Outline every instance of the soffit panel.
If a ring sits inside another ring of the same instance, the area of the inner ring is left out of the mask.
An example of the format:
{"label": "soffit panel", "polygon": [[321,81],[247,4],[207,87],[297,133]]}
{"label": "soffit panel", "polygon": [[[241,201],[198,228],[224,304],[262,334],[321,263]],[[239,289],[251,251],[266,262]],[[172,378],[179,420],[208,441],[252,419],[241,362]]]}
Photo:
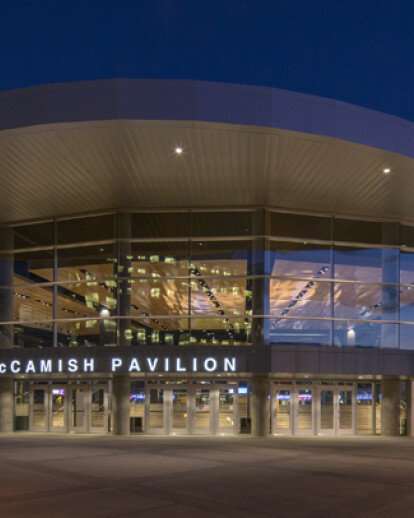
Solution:
{"label": "soffit panel", "polygon": [[[283,208],[384,218],[413,219],[414,160],[394,153],[335,139],[290,131],[226,124],[172,121],[107,121],[103,122],[63,123],[0,132],[0,171],[2,186],[0,194],[0,221],[11,221],[54,216],[112,208],[201,207],[216,206],[220,207],[265,205]],[[176,145],[184,148],[184,155],[178,156],[173,152]],[[381,171],[386,166],[392,168],[392,174],[385,176]]]}

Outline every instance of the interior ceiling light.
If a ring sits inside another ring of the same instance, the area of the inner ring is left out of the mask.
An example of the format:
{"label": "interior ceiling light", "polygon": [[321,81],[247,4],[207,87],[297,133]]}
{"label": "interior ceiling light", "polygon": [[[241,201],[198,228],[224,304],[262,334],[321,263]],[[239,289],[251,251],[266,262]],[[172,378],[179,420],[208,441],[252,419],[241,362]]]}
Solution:
{"label": "interior ceiling light", "polygon": [[182,147],[176,147],[175,149],[175,153],[179,155],[180,155],[184,152],[183,151]]}
{"label": "interior ceiling light", "polygon": [[392,171],[391,170],[390,168],[384,168],[383,171],[383,173],[387,175],[388,174]]}

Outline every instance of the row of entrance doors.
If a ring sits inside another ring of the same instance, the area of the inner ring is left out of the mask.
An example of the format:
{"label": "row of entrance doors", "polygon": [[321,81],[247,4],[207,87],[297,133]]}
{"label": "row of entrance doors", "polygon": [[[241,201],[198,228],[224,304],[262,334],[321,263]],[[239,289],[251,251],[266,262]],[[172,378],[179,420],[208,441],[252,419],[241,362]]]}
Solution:
{"label": "row of entrance doors", "polygon": [[35,384],[30,386],[28,411],[29,425],[29,430],[36,432],[61,432],[66,433],[70,432],[85,433],[104,433],[108,431],[108,395],[106,385],[51,385],[45,385]]}
{"label": "row of entrance doors", "polygon": [[[250,397],[247,387],[240,387],[236,384],[162,384],[146,382],[141,388],[131,388],[130,401],[130,420],[132,433],[164,434],[227,434],[250,433]],[[286,384],[270,384],[270,430],[271,434],[318,435],[355,434],[357,411],[355,384],[347,383],[333,385],[323,384],[290,383]],[[28,416],[28,429],[37,432],[52,432],[105,433],[111,430],[111,399],[107,384],[34,384],[30,384],[26,405],[16,405],[16,416],[24,414]]]}
{"label": "row of entrance doors", "polygon": [[355,387],[353,383],[339,385],[315,384],[272,385],[270,402],[271,410],[271,433],[276,434],[313,435],[329,435],[356,434],[356,406]]}
{"label": "row of entrance doors", "polygon": [[153,434],[235,434],[241,431],[240,426],[240,420],[248,414],[248,394],[238,394],[237,385],[194,384],[172,385],[147,384],[146,388],[131,394],[131,400],[130,415],[132,419],[138,419],[138,426],[134,431],[141,431]]}

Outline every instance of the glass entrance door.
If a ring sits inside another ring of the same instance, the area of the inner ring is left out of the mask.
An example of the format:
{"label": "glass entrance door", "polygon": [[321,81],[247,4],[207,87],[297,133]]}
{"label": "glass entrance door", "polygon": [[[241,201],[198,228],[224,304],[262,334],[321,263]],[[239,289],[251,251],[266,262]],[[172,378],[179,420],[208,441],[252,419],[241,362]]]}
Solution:
{"label": "glass entrance door", "polygon": [[172,433],[188,433],[188,429],[190,420],[189,417],[190,411],[189,404],[190,400],[187,388],[178,388],[172,390]]}
{"label": "glass entrance door", "polygon": [[212,425],[211,426],[212,404],[212,393],[210,386],[197,385],[195,392],[195,409],[194,434],[207,434],[211,433]]}
{"label": "glass entrance door", "polygon": [[85,385],[81,385],[77,386],[71,386],[70,391],[71,396],[70,397],[71,427],[71,431],[77,433],[87,433],[88,429],[87,408],[87,399],[88,387]]}
{"label": "glass entrance door", "polygon": [[319,389],[319,411],[318,434],[334,434],[336,429],[336,415],[337,411],[336,404],[336,394],[335,387],[325,387]]}
{"label": "glass entrance door", "polygon": [[34,384],[30,386],[29,407],[29,416],[30,430],[37,432],[44,432],[48,431],[48,399],[49,385]]}
{"label": "glass entrance door", "polygon": [[108,428],[108,408],[106,387],[97,385],[89,385],[89,433],[105,433]]}
{"label": "glass entrance door", "polygon": [[49,427],[50,431],[57,432],[67,432],[68,427],[67,416],[67,389],[65,385],[58,386],[52,384],[49,402],[50,403],[49,408],[50,408],[49,417],[50,415]]}
{"label": "glass entrance door", "polygon": [[352,383],[344,383],[333,386],[323,385],[318,388],[317,430],[317,433],[321,435],[333,435],[350,434],[355,433],[355,422],[356,412],[355,405],[354,388]]}
{"label": "glass entrance door", "polygon": [[146,397],[148,404],[147,410],[148,414],[146,421],[148,424],[147,432],[154,434],[166,434],[167,424],[167,418],[166,405],[167,401],[166,394],[166,389],[163,387],[153,387],[149,386],[148,391],[148,397]]}
{"label": "glass entrance door", "polygon": [[292,397],[292,385],[277,385],[273,387],[271,398],[271,429],[273,434],[291,434],[293,426]]}
{"label": "glass entrance door", "polygon": [[300,435],[314,434],[314,389],[313,385],[299,384],[296,387],[295,401],[296,413],[295,411],[294,430],[295,434]]}
{"label": "glass entrance door", "polygon": [[218,430],[220,434],[233,434],[237,429],[237,416],[235,416],[235,399],[237,398],[237,394],[234,393],[234,388],[230,387],[219,387],[218,392]]}

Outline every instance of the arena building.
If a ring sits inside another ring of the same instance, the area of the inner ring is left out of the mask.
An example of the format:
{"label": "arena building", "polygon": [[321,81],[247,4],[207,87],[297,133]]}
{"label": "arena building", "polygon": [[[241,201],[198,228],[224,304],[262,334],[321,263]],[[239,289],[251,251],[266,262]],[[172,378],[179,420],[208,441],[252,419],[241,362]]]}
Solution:
{"label": "arena building", "polygon": [[156,434],[359,434],[410,435],[414,354],[414,123],[339,102],[275,89],[186,81],[111,80],[35,87],[0,93],[0,430],[73,433]]}

